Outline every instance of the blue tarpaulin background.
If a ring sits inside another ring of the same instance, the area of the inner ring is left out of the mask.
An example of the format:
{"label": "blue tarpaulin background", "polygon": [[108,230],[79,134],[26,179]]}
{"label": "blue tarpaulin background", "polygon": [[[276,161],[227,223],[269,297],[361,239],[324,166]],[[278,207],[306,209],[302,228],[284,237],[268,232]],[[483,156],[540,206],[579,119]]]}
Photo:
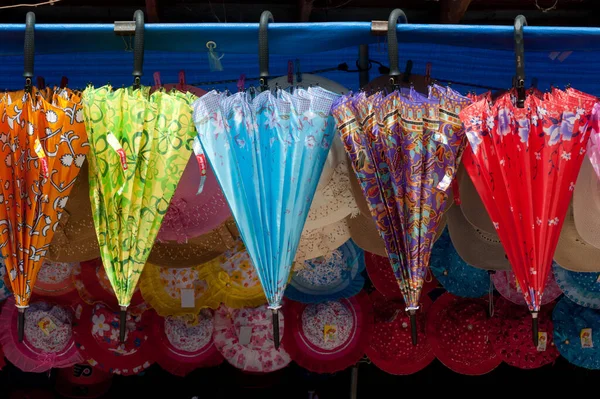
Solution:
{"label": "blue tarpaulin background", "polygon": [[[143,83],[151,85],[153,72],[160,71],[163,83],[177,82],[178,70],[185,69],[188,83],[195,83],[236,79],[243,73],[250,77],[258,76],[258,24],[146,24],[144,75]],[[513,34],[513,26],[419,25],[398,25],[401,68],[408,59],[414,61],[413,74],[423,74],[427,63],[432,62],[432,78],[502,88],[510,88],[515,70]],[[114,86],[131,85],[133,60],[130,38],[114,35],[112,24],[38,25],[36,29],[35,76],[44,76],[48,84],[58,84],[62,76],[69,77],[69,86],[82,88],[90,82],[100,86],[110,81]],[[388,65],[385,38],[371,35],[369,22],[354,23],[320,23],[274,24],[269,25],[270,71],[273,77],[287,74],[287,61],[299,59],[302,72],[331,68],[345,62],[353,70],[358,57],[358,44],[370,44],[370,59]],[[575,88],[600,96],[600,75],[597,70],[600,59],[600,28],[524,27],[526,55],[525,59],[527,86],[536,78],[539,88],[544,89],[552,85],[563,86],[570,83]],[[24,25],[0,25],[0,89],[15,89],[22,87]],[[321,73],[354,91],[358,87],[358,74],[339,71]],[[217,44],[217,51],[225,55],[221,60],[224,70],[220,72],[210,72],[206,43],[211,40]],[[235,83],[204,85],[208,89],[214,87],[235,89]],[[378,76],[377,65],[373,65],[370,78]],[[454,85],[464,91],[474,88]]]}

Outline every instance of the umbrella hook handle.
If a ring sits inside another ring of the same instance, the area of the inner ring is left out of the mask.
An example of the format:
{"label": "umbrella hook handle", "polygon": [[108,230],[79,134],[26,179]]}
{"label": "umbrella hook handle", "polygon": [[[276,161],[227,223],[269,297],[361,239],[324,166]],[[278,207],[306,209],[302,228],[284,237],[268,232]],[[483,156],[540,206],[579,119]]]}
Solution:
{"label": "umbrella hook handle", "polygon": [[268,82],[269,76],[269,55],[268,32],[268,26],[269,22],[274,22],[273,14],[268,10],[264,10],[261,15],[259,25],[259,47],[258,51],[259,59],[259,69],[260,73],[259,77],[259,81],[261,92],[269,90]]}
{"label": "umbrella hook handle", "polygon": [[523,15],[519,15],[515,18],[514,25],[514,40],[515,48],[516,74],[514,84],[517,95],[517,102],[516,104],[518,108],[524,108],[525,96],[525,77],[524,54],[524,44],[523,27],[528,25],[526,19]]}
{"label": "umbrella hook handle", "polygon": [[400,9],[394,9],[390,14],[388,21],[388,29],[387,33],[389,66],[389,72],[390,82],[394,90],[398,89],[400,85],[399,80],[401,73],[399,69],[398,49],[397,28],[396,26],[399,21],[404,24],[408,23],[405,13]]}
{"label": "umbrella hook handle", "polygon": [[34,75],[34,59],[35,47],[34,42],[36,18],[34,12],[28,12],[26,15],[25,40],[24,47],[24,71],[23,76],[25,79],[25,90],[28,94],[32,92],[32,79]]}
{"label": "umbrella hook handle", "polygon": [[138,90],[141,86],[141,78],[143,74],[144,48],[144,14],[142,10],[137,10],[134,14],[135,28],[134,41],[135,39],[134,48],[134,66],[133,73],[134,79],[133,88]]}

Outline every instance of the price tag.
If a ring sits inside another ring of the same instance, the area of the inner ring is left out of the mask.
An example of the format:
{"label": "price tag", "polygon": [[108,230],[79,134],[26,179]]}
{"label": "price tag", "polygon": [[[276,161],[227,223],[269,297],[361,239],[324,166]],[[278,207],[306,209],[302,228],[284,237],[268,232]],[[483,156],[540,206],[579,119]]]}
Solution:
{"label": "price tag", "polygon": [[182,289],[180,290],[181,298],[181,307],[184,308],[194,308],[195,306],[195,293],[194,289]]}
{"label": "price tag", "polygon": [[38,322],[38,326],[43,333],[47,336],[49,336],[51,332],[55,330],[57,328],[56,326],[50,318],[46,317],[44,317]]}
{"label": "price tag", "polygon": [[546,351],[547,343],[547,333],[545,332],[538,332],[538,340],[537,351],[539,352]]}
{"label": "price tag", "polygon": [[337,326],[335,325],[327,325],[327,323],[324,327],[324,341],[325,343],[329,342],[333,342],[337,340]]}
{"label": "price tag", "polygon": [[111,131],[107,135],[107,141],[108,143],[115,152],[119,155],[121,163],[123,170],[127,170],[128,168],[125,151],[120,144],[118,140]]}
{"label": "price tag", "polygon": [[592,328],[585,328],[580,331],[581,348],[593,348],[592,332]]}

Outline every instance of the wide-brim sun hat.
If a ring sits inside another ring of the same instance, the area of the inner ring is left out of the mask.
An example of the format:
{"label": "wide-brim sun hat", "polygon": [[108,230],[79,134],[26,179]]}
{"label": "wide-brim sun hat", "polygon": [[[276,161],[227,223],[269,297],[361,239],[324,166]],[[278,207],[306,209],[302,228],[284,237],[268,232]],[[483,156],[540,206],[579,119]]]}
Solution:
{"label": "wide-brim sun hat", "polygon": [[578,233],[585,242],[597,248],[600,248],[600,180],[596,174],[588,157],[586,157],[582,164],[575,187],[573,195],[573,211],[574,223]]}
{"label": "wide-brim sun hat", "polygon": [[72,272],[77,263],[71,262],[53,262],[48,260],[44,260],[38,274],[33,290],[34,295],[38,298],[47,298],[53,302],[70,305],[76,301],[79,297],[76,288],[72,279]]}
{"label": "wide-brim sun hat", "polygon": [[554,277],[559,288],[569,299],[580,306],[587,307],[594,309],[600,309],[600,272],[576,272],[563,269],[556,261],[553,266],[553,271]]}
{"label": "wide-brim sun hat", "polygon": [[[527,306],[521,289],[514,273],[511,269],[510,271],[497,271],[492,275],[492,279],[494,286],[501,296],[513,303],[518,305]],[[545,283],[544,292],[541,301],[541,306],[552,302],[558,298],[562,293],[554,278],[554,274],[550,272]]]}
{"label": "wide-brim sun hat", "polygon": [[580,272],[600,272],[600,249],[586,242],[580,235],[575,226],[573,211],[573,206],[570,206],[568,211],[567,211],[554,256],[554,260],[563,268],[571,271]]}

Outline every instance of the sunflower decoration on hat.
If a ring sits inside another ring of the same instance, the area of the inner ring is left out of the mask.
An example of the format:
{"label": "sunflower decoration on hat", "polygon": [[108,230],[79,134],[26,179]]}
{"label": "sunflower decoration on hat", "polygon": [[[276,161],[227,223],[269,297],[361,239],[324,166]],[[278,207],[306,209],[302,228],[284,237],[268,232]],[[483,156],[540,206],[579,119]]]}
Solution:
{"label": "sunflower decoration on hat", "polygon": [[483,299],[460,298],[446,292],[434,302],[427,315],[427,336],[431,344],[436,357],[446,366],[457,373],[468,375],[481,375],[491,372],[503,361],[494,349],[492,342],[494,335],[493,323],[488,314],[489,302]]}
{"label": "sunflower decoration on hat", "polygon": [[367,294],[363,292],[350,298],[311,304],[305,304],[289,301],[284,309],[285,318],[287,323],[283,341],[287,352],[296,363],[307,370],[318,373],[333,373],[354,365],[364,356],[366,347],[371,338],[373,318],[372,307]]}
{"label": "sunflower decoration on hat", "polygon": [[543,307],[543,316],[540,320],[538,334],[538,344],[536,348],[530,344],[532,320],[526,307],[517,305],[507,299],[501,298],[496,301],[493,320],[495,331],[492,335],[492,343],[496,352],[504,362],[512,366],[523,369],[535,369],[554,362],[558,358],[559,354],[554,343],[552,320],[551,316],[553,305]]}
{"label": "sunflower decoration on hat", "polygon": [[386,297],[377,291],[373,291],[369,296],[374,310],[374,324],[372,336],[365,350],[368,357],[378,368],[388,373],[396,375],[408,375],[413,374],[427,367],[435,358],[433,350],[429,342],[425,329],[425,319],[432,301],[425,295],[421,295],[422,312],[418,313],[418,342],[416,346],[411,345],[410,319],[404,310],[404,303],[399,295],[394,299]]}
{"label": "sunflower decoration on hat", "polygon": [[35,285],[33,291],[36,297],[41,297],[52,301],[52,302],[70,305],[76,301],[79,297],[72,278],[73,269],[78,265],[76,263],[66,262],[53,262],[48,260],[44,260]]}
{"label": "sunflower decoration on hat", "polygon": [[359,293],[363,289],[364,281],[362,274],[365,268],[364,252],[352,240],[348,240],[345,244],[335,250],[329,255],[316,258],[297,263],[285,292],[286,297],[295,301],[303,303],[316,303],[336,300],[342,298],[349,298]]}
{"label": "sunflower decoration on hat", "polygon": [[553,311],[552,316],[554,327],[554,340],[560,354],[572,364],[584,368],[594,370],[600,370],[600,311],[594,309],[581,306],[572,301],[567,297],[563,297],[556,305]]}
{"label": "sunflower decoration on hat", "polygon": [[581,306],[596,309],[600,309],[600,273],[588,272],[576,272],[568,270],[555,263],[553,264],[553,273],[557,284],[562,293],[572,301]]}
{"label": "sunflower decoration on hat", "polygon": [[0,322],[3,327],[0,331],[0,343],[7,359],[22,371],[39,373],[48,371],[54,368],[60,368],[69,367],[84,360],[83,359],[74,342],[72,328],[73,315],[71,309],[47,302],[35,301],[25,310],[24,336],[21,343],[17,333],[17,310],[14,304],[14,299],[10,298],[4,305],[0,317]]}
{"label": "sunflower decoration on hat", "polygon": [[156,362],[164,369],[172,374],[183,377],[198,368],[216,366],[222,363],[224,359],[217,349],[213,342],[214,315],[212,310],[204,309],[195,315],[182,315],[162,317],[158,316],[154,318],[152,331],[154,342],[158,344],[156,348]]}

